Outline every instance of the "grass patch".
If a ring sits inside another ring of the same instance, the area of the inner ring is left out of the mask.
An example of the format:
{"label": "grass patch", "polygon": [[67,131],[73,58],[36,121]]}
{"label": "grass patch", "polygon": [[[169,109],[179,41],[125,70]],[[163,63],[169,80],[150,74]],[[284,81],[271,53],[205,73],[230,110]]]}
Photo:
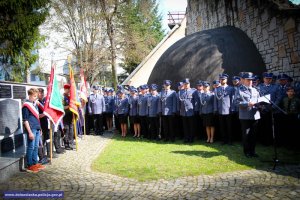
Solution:
{"label": "grass patch", "polygon": [[[260,159],[252,158],[246,158],[243,154],[242,146],[237,143],[233,146],[224,146],[219,143],[207,144],[202,141],[190,145],[184,144],[180,141],[173,143],[156,142],[145,140],[139,140],[131,137],[123,138],[115,134],[112,141],[93,163],[92,168],[97,171],[135,179],[142,181],[162,179],[172,179],[185,176],[194,176],[203,174],[210,175],[218,173],[227,172],[257,168],[270,168],[273,163],[262,162],[259,160],[267,160],[272,161],[273,155],[273,147],[257,146],[257,152],[260,156]],[[295,162],[294,154],[284,149],[280,149],[279,159],[283,154],[286,160],[288,157]]]}

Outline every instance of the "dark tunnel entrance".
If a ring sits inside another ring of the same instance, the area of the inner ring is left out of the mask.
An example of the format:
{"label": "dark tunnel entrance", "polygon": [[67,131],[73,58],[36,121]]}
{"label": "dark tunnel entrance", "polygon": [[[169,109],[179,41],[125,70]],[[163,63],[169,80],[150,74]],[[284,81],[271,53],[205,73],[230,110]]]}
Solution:
{"label": "dark tunnel entrance", "polygon": [[265,63],[255,45],[249,37],[240,29],[230,26],[226,26],[219,28],[202,31],[189,35],[172,45],[160,58],[156,64],[149,78],[148,84],[154,83],[161,84],[165,78],[170,80],[174,83],[180,81],[185,78],[190,78],[191,82],[191,86],[194,86],[197,80],[206,80],[211,82],[216,79],[218,79],[218,74],[225,72],[230,75],[230,78],[242,71],[250,71],[260,76],[266,69]]}

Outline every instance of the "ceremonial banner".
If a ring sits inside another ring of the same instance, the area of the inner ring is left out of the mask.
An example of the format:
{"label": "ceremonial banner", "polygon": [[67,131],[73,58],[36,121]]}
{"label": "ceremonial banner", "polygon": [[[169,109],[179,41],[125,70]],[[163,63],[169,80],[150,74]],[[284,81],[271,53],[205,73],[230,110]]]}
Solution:
{"label": "ceremonial banner", "polygon": [[46,101],[44,107],[44,111],[43,113],[52,121],[55,126],[56,128],[64,115],[64,108],[62,102],[62,98],[60,94],[59,88],[55,73],[55,68],[56,67],[52,66],[51,71],[50,80],[49,84],[47,88],[47,92]]}
{"label": "ceremonial banner", "polygon": [[87,92],[86,81],[84,75],[83,69],[80,70],[81,83],[80,86],[81,84],[80,89],[80,97],[86,102],[88,101],[87,96]]}
{"label": "ceremonial banner", "polygon": [[71,66],[69,64],[70,80],[70,97],[69,110],[70,108],[71,112],[73,112],[76,119],[77,120],[79,115],[78,112],[77,101],[77,97],[76,84],[75,83],[73,70]]}

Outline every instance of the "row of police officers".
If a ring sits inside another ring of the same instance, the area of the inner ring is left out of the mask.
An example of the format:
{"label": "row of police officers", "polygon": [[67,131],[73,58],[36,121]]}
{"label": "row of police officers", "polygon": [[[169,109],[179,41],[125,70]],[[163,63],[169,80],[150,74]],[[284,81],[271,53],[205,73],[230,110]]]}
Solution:
{"label": "row of police officers", "polygon": [[[274,141],[274,136],[272,118],[274,115],[275,125],[275,133],[279,141],[281,141],[284,126],[281,122],[285,114],[279,106],[286,94],[290,79],[285,73],[278,76],[278,84],[274,83],[274,75],[271,73],[263,73],[263,83],[257,84],[254,74],[250,72],[245,72],[232,78],[232,86],[227,83],[229,76],[226,74],[219,74],[219,80],[213,82],[212,89],[207,81],[198,81],[195,89],[190,87],[190,80],[187,78],[178,83],[178,91],[171,89],[172,82],[164,79],[162,91],[158,92],[158,85],[152,84],[149,86],[145,84],[137,88],[133,87],[129,87],[129,92],[125,90],[122,86],[119,86],[115,96],[113,96],[113,89],[105,90],[103,95],[100,91],[100,88],[94,86],[94,91],[89,100],[88,107],[89,113],[94,116],[94,126],[96,134],[103,134],[103,122],[112,123],[112,117],[115,116],[116,125],[124,138],[127,133],[128,118],[131,125],[130,127],[134,137],[138,137],[142,136],[149,139],[163,139],[166,141],[175,141],[176,136],[181,136],[180,127],[182,131],[184,142],[188,143],[192,143],[195,137],[201,130],[206,132],[207,136],[207,142],[213,143],[216,128],[221,133],[223,144],[232,144],[234,138],[238,138],[242,136],[244,148],[244,152],[247,157],[256,157],[255,146],[255,137],[258,131],[261,142],[267,145]],[[259,100],[259,97],[264,97],[266,101],[262,104]],[[270,95],[270,100],[266,95]],[[108,129],[112,128],[111,124]]]}

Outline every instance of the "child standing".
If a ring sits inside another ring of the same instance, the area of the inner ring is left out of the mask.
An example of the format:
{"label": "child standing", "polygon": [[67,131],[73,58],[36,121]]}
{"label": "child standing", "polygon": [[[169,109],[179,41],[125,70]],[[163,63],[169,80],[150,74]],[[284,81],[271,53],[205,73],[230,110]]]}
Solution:
{"label": "child standing", "polygon": [[38,150],[41,131],[40,133],[41,128],[39,118],[39,114],[37,104],[38,95],[38,91],[36,88],[32,88],[30,89],[29,89],[27,93],[28,93],[29,99],[24,102],[22,109],[23,124],[24,124],[25,131],[27,135],[27,147],[26,151],[27,167],[27,171],[35,173],[45,168],[45,167],[38,163]]}

